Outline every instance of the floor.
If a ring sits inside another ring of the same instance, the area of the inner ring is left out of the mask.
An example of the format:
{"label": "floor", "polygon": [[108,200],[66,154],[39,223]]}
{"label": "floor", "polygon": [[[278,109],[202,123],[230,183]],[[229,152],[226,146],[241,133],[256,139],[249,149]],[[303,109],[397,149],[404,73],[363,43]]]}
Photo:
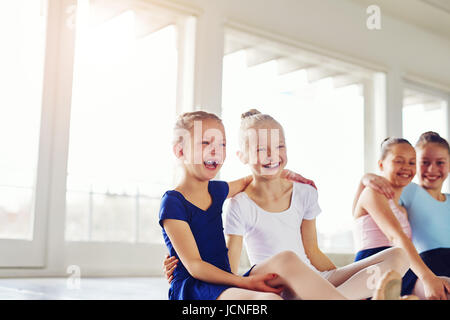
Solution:
{"label": "floor", "polygon": [[143,278],[82,278],[79,283],[75,282],[68,278],[16,278],[0,279],[0,300],[88,300],[167,300],[167,295],[169,286],[165,278],[153,277],[147,277]]}
{"label": "floor", "polygon": [[[69,300],[77,299],[88,300],[167,300],[169,286],[164,277],[139,277],[81,278],[79,284],[70,277],[68,278],[0,278],[0,300],[56,300],[58,299]],[[353,255],[333,254],[328,255],[338,267],[353,262]],[[245,268],[240,271],[244,272],[249,268]]]}

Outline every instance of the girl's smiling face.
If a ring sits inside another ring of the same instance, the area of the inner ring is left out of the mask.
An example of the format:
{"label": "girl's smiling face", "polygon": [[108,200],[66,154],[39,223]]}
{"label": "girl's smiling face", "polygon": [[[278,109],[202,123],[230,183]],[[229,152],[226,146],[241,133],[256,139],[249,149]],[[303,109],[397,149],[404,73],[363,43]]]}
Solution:
{"label": "girl's smiling face", "polygon": [[249,165],[254,175],[259,176],[263,176],[267,178],[273,178],[278,177],[287,164],[287,153],[285,139],[283,131],[279,124],[269,120],[268,121],[264,121],[252,127],[247,129],[246,134],[245,150],[239,152],[238,154],[242,162]]}
{"label": "girl's smiling face", "polygon": [[195,121],[193,127],[183,141],[176,145],[174,150],[177,157],[183,161],[186,171],[192,176],[200,180],[204,181],[213,179],[217,174],[221,168],[226,157],[226,141],[224,127],[221,123],[213,119],[207,119],[199,121]]}
{"label": "girl's smiling face", "polygon": [[416,153],[414,149],[411,145],[404,143],[400,143],[392,146],[389,151],[385,158],[379,162],[379,166],[383,173],[383,176],[389,180],[394,187],[404,187],[410,183],[414,177],[416,173]]}
{"label": "girl's smiling face", "polygon": [[448,176],[450,168],[450,157],[447,149],[436,143],[426,143],[423,147],[417,148],[417,152],[418,166],[417,164],[420,185],[426,189],[441,190],[444,182]]}

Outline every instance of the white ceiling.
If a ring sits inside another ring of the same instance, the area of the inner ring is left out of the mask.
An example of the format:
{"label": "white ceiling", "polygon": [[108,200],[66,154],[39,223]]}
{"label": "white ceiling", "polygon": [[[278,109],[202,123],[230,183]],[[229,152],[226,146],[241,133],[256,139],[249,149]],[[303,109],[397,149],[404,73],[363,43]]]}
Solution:
{"label": "white ceiling", "polygon": [[446,11],[448,13],[450,13],[450,1],[446,0],[420,0],[427,3],[437,8],[438,9]]}
{"label": "white ceiling", "polygon": [[364,6],[375,4],[379,6],[382,14],[384,13],[414,25],[450,40],[450,0],[352,0],[352,1]]}

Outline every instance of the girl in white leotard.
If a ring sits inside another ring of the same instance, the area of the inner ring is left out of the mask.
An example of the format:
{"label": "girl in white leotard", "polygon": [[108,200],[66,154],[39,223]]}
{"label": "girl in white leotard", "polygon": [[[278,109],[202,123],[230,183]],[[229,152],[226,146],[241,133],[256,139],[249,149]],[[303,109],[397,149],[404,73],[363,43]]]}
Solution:
{"label": "girl in white leotard", "polygon": [[[318,247],[315,220],[316,216],[321,212],[317,199],[317,190],[309,185],[280,181],[278,174],[287,163],[287,150],[283,130],[280,124],[271,117],[253,110],[242,115],[239,156],[243,163],[248,164],[253,174],[253,181],[245,191],[232,198],[226,212],[226,217],[224,226],[232,271],[236,273],[244,239],[251,263],[256,265],[283,250],[289,250],[295,252],[305,264],[331,283],[345,296],[352,299],[360,299],[372,297],[374,287],[370,284],[374,276],[373,270],[377,269],[380,275],[391,269],[396,269],[402,276],[406,271],[408,265],[404,263],[405,255],[401,249],[393,248],[369,259],[338,268],[332,262]],[[273,132],[279,132],[279,139],[273,139]]]}

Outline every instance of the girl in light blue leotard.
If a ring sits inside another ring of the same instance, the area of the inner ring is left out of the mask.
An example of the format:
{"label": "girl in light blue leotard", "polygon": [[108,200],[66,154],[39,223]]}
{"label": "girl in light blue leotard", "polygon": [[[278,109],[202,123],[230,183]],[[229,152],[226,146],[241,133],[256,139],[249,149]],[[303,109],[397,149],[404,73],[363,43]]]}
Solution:
{"label": "girl in light blue leotard", "polygon": [[[417,160],[417,173],[419,180],[419,185],[412,183],[404,189],[401,198],[401,203],[407,210],[410,223],[413,231],[412,240],[423,260],[436,276],[446,277],[450,281],[450,194],[441,192],[448,175],[450,168],[450,148],[447,141],[434,132],[423,133],[416,144]],[[415,291],[420,295],[425,295],[423,283],[417,281]],[[448,297],[450,292],[446,292]]]}

